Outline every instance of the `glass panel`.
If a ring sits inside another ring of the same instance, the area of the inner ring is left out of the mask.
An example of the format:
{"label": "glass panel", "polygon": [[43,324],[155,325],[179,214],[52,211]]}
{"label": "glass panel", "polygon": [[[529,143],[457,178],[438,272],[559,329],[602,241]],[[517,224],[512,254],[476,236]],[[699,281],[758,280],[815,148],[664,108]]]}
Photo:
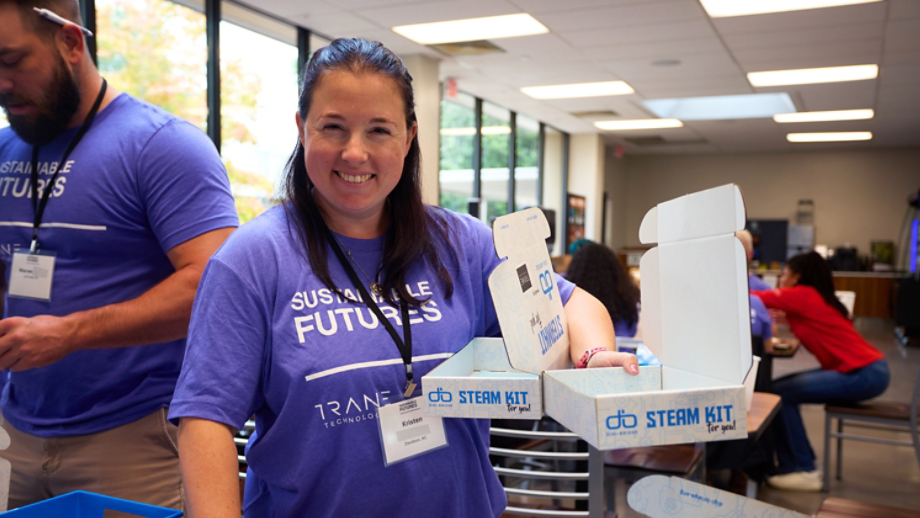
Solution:
{"label": "glass panel", "polygon": [[509,174],[508,164],[509,160],[510,132],[510,111],[488,102],[483,102],[482,143],[482,170],[481,175],[482,197],[486,205],[485,220],[489,225],[494,218],[509,213],[508,200]]}
{"label": "glass panel", "polygon": [[228,172],[241,223],[248,221],[272,206],[278,196],[285,164],[295,145],[298,135],[294,117],[298,97],[297,84],[297,47],[289,42],[296,41],[296,29],[284,25],[228,3],[222,3],[224,19],[220,24],[222,157]]}
{"label": "glass panel", "polygon": [[545,131],[543,193],[543,202],[542,206],[555,211],[556,219],[553,233],[555,241],[550,253],[555,256],[564,254],[563,245],[564,239],[562,235],[563,230],[564,212],[562,186],[563,142],[563,136],[561,132],[546,125]]}
{"label": "glass panel", "polygon": [[158,106],[206,130],[207,114],[207,76],[206,72],[207,52],[205,16],[200,12],[166,0],[96,0],[97,50],[99,70],[113,87]]}
{"label": "glass panel", "polygon": [[331,40],[315,34],[311,32],[309,38],[309,47],[311,50],[311,56],[313,51],[328,45],[331,41]]}
{"label": "glass panel", "polygon": [[440,194],[439,204],[443,207],[461,213],[467,213],[469,200],[473,193],[473,158],[475,131],[475,97],[458,92],[455,98],[443,98],[440,105],[440,170],[439,174]]}
{"label": "glass panel", "polygon": [[531,207],[538,206],[538,168],[539,124],[536,120],[519,114],[516,118],[516,156],[515,179],[515,210]]}

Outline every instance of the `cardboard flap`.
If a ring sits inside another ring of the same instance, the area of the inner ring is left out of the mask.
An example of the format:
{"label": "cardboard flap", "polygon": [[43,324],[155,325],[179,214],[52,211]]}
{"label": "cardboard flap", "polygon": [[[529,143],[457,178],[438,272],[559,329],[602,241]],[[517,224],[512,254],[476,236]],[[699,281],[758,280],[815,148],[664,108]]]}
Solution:
{"label": "cardboard flap", "polygon": [[663,352],[661,346],[661,291],[659,273],[659,257],[658,248],[656,247],[646,252],[640,259],[640,269],[641,281],[640,288],[642,331],[643,339],[647,347],[660,361],[664,361]]}
{"label": "cardboard flap", "polygon": [[632,485],[627,494],[628,505],[634,510],[651,518],[670,518],[676,516],[684,518],[717,518],[721,517],[748,518],[770,517],[775,518],[810,518],[804,515],[739,495],[676,477],[668,477],[661,475],[650,475]]}
{"label": "cardboard flap", "polygon": [[567,322],[545,240],[550,236],[550,228],[542,211],[537,207],[498,217],[493,224],[493,240],[498,257],[507,259],[497,266],[489,278],[488,282],[510,362],[514,369],[539,375],[546,370],[571,368]]}
{"label": "cardboard flap", "polygon": [[[740,190],[736,184],[729,184],[687,195],[660,204],[647,213],[640,227],[640,241],[645,244],[656,243],[662,244],[704,237],[733,233],[744,228],[746,216],[743,200]],[[652,225],[656,227],[656,232],[651,230]]]}

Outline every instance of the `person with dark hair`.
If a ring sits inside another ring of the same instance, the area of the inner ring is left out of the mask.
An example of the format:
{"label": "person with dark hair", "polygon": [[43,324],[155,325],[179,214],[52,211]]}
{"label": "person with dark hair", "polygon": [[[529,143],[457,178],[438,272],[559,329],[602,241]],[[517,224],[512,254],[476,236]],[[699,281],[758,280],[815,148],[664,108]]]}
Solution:
{"label": "person with dark hair", "polygon": [[815,252],[793,256],[785,266],[779,280],[780,287],[774,290],[753,292],[768,308],[784,312],[791,330],[799,340],[819,361],[821,368],[789,375],[773,382],[773,391],[782,397],[781,417],[785,433],[780,433],[777,442],[778,475],[769,478],[768,483],[775,488],[804,491],[820,491],[821,477],[815,466],[815,455],[809,443],[799,410],[799,404],[850,404],[876,397],[885,391],[890,381],[888,365],[883,355],[861,337],[854,327],[847,310],[835,295],[831,270],[825,259]]}
{"label": "person with dark hair", "polygon": [[[208,263],[193,310],[188,349],[169,417],[179,421],[179,447],[189,507],[193,516],[238,517],[240,512],[234,431],[255,415],[255,431],[247,446],[247,471],[244,511],[248,517],[299,516],[438,516],[443,517],[500,516],[507,498],[488,459],[489,420],[443,419],[448,446],[385,466],[379,416],[396,405],[418,405],[421,377],[476,336],[497,336],[500,331],[486,280],[498,263],[489,228],[475,219],[423,204],[420,192],[420,158],[411,78],[400,59],[381,44],[358,39],[337,39],[314,53],[303,73],[296,125],[300,136],[286,170],[287,200],[240,228]],[[636,357],[613,352],[615,333],[602,304],[569,283],[558,281],[569,325],[570,357],[581,366],[626,366],[629,373],[639,373]]]}
{"label": "person with dark hair", "polygon": [[632,337],[636,334],[639,315],[640,294],[638,289],[613,251],[608,247],[589,241],[581,245],[575,252],[566,272],[566,279],[595,297],[604,305],[614,324],[616,337]]}
{"label": "person with dark hair", "polygon": [[181,367],[193,298],[206,261],[238,224],[227,173],[213,144],[201,130],[156,107],[112,88],[98,72],[86,47],[90,32],[82,27],[77,0],[0,0],[0,103],[11,126],[0,130],[0,273],[5,276],[4,318],[0,322],[0,370],[10,370],[0,401],[3,427],[11,437],[10,447],[1,454],[12,463],[9,500],[11,509],[79,489],[166,507],[183,507],[176,429],[165,417]]}

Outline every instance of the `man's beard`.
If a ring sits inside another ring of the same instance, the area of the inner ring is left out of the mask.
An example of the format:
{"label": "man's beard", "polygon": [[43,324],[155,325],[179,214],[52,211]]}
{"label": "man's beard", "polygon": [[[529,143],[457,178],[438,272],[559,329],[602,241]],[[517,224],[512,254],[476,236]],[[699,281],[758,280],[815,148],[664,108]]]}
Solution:
{"label": "man's beard", "polygon": [[[37,97],[28,97],[11,93],[7,94],[0,94],[0,104],[3,108],[11,127],[22,140],[33,145],[42,145],[47,144],[67,129],[78,109],[81,101],[80,90],[70,70],[68,70],[62,58],[58,55],[51,83],[44,94],[39,93]],[[31,104],[37,108],[37,113],[30,115],[12,115],[6,107],[10,104],[21,104],[24,103]]]}

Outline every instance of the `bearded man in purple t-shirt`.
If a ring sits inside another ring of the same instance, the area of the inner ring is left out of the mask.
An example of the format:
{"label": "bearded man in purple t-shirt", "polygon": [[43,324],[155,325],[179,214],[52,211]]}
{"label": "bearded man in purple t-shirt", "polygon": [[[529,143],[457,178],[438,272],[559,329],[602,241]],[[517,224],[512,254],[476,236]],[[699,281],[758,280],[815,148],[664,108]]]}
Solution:
{"label": "bearded man in purple t-shirt", "polygon": [[2,454],[12,465],[10,508],[80,489],[175,508],[183,506],[175,429],[165,418],[182,362],[191,304],[205,263],[238,224],[226,173],[213,145],[199,129],[107,85],[90,58],[76,0],[0,1],[0,103],[12,127],[0,130],[0,269],[6,286],[3,318],[0,322],[0,371],[10,371],[0,399],[3,427],[11,436],[11,447]]}

